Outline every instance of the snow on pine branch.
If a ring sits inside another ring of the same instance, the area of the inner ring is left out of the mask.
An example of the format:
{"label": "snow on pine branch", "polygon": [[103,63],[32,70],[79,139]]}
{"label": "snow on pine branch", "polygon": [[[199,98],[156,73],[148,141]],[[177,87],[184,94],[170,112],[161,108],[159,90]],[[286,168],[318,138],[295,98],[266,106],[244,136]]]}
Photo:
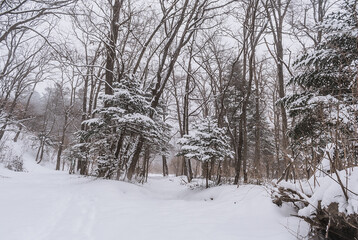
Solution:
{"label": "snow on pine branch", "polygon": [[218,127],[216,120],[209,117],[192,126],[193,130],[187,135],[185,135],[180,139],[176,142],[181,146],[181,148],[177,155],[179,156],[183,156],[190,159],[194,159],[200,161],[205,162],[213,160],[224,160],[225,157],[232,157],[233,155],[229,141],[229,140],[225,133],[226,133],[225,129]]}

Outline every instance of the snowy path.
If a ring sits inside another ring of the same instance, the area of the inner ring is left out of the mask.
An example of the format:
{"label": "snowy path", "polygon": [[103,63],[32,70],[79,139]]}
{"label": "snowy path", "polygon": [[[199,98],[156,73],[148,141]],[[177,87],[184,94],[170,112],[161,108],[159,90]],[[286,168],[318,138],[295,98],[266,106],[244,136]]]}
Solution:
{"label": "snowy path", "polygon": [[54,171],[30,164],[28,173],[16,173],[8,171],[0,167],[0,240],[100,240],[123,239],[127,240],[136,239],[159,239],[181,240],[185,239],[226,240],[236,239],[245,240],[265,239],[284,240],[297,239],[287,228],[296,231],[298,222],[282,210],[273,205],[265,189],[257,186],[243,186],[238,189],[233,186],[225,186],[213,188],[206,190],[191,190],[184,186],[179,184],[180,178],[170,178],[152,177],[147,185],[141,186],[121,182],[90,179]]}

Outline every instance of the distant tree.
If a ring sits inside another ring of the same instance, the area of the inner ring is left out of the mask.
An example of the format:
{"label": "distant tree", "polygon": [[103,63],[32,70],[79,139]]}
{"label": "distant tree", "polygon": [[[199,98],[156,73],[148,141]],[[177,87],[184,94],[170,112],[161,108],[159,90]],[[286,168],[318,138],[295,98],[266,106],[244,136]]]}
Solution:
{"label": "distant tree", "polygon": [[[55,16],[65,13],[65,9],[71,6],[77,0],[49,1],[25,0],[18,0],[6,1],[0,1],[0,50],[2,54],[0,60],[0,114],[3,120],[0,129],[0,140],[2,139],[6,130],[9,125],[18,125],[20,130],[18,132],[19,134],[23,126],[23,122],[16,121],[25,118],[31,98],[37,84],[46,79],[46,75],[50,72],[48,68],[50,59],[53,55],[48,46],[52,46],[49,36],[55,26],[56,20]],[[15,111],[20,101],[29,90],[31,91],[27,97],[28,103],[22,113],[16,114]],[[18,135],[14,138],[17,140]]]}
{"label": "distant tree", "polygon": [[180,144],[181,148],[177,155],[182,156],[189,159],[194,159],[200,162],[205,165],[206,187],[207,189],[209,186],[208,182],[209,178],[209,163],[215,161],[223,161],[227,157],[232,158],[233,154],[231,150],[231,146],[229,142],[229,138],[227,137],[225,129],[218,127],[217,121],[209,117],[194,125],[192,130],[189,134],[178,140],[178,144]]}

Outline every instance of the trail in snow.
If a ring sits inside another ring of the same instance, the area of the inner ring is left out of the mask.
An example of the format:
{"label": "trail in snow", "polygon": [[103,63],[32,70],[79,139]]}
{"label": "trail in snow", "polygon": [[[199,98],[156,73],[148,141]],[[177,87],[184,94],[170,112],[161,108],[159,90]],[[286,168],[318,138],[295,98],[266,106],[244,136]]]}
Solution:
{"label": "trail in snow", "polygon": [[185,239],[226,240],[236,239],[245,240],[265,239],[284,240],[296,239],[295,234],[299,226],[298,220],[292,217],[285,211],[272,204],[269,195],[263,187],[246,185],[238,188],[234,186],[225,186],[217,187],[206,190],[191,190],[180,184],[180,178],[171,177],[167,178],[157,177],[151,177],[148,184],[141,186],[122,182],[102,180],[71,175],[46,169],[38,165],[27,162],[28,173],[19,173],[11,172],[0,167],[0,239],[9,240],[102,240],[121,239],[128,240],[149,239],[158,240],[162,239],[181,240]]}

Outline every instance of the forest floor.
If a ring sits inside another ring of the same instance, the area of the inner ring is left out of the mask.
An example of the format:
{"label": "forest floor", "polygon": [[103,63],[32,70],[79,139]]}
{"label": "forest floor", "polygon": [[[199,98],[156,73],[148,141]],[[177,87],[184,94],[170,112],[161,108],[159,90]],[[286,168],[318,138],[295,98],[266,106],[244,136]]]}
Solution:
{"label": "forest floor", "polygon": [[303,232],[308,227],[296,218],[290,216],[290,210],[279,208],[272,204],[269,194],[264,187],[251,185],[214,187],[206,190],[201,188],[191,189],[183,183],[180,177],[169,177],[151,176],[147,184],[138,185],[122,182],[69,175],[64,172],[57,172],[36,164],[32,161],[25,161],[26,172],[12,172],[0,166],[0,239],[9,240],[83,240],[139,239],[204,240],[218,239],[229,240],[233,239],[248,240],[261,239],[284,240],[297,239],[298,232]]}

